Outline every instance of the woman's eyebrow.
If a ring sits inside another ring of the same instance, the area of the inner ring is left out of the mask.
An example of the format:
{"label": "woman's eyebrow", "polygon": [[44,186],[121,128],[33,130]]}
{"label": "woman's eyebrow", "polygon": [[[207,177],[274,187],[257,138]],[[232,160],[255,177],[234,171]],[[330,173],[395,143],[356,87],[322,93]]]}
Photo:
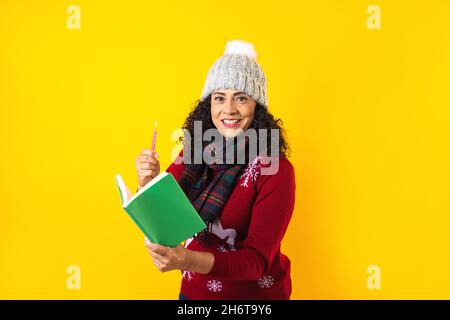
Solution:
{"label": "woman's eyebrow", "polygon": [[[247,94],[244,92],[237,92],[232,95],[235,96],[241,94]],[[225,93],[221,92],[214,92],[213,95],[215,94],[226,95]]]}

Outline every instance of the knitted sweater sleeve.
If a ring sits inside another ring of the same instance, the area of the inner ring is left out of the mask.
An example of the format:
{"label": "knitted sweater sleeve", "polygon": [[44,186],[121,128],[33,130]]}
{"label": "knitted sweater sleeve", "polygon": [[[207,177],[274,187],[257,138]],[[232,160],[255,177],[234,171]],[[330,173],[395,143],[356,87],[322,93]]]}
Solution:
{"label": "knitted sweater sleeve", "polygon": [[178,155],[178,160],[176,159],[169,165],[165,171],[172,174],[177,182],[180,178],[184,169],[184,165],[182,161],[179,159],[182,159],[183,155],[183,151],[181,151]]}
{"label": "knitted sweater sleeve", "polygon": [[261,175],[257,182],[257,188],[258,194],[252,209],[252,215],[247,235],[242,248],[234,251],[218,252],[220,251],[213,251],[215,259],[214,264],[208,275],[220,276],[224,278],[231,278],[234,280],[258,280],[262,275],[266,274],[280,246],[293,212],[295,201],[295,178],[294,169],[291,163],[287,159],[280,160],[279,171],[274,175]]}

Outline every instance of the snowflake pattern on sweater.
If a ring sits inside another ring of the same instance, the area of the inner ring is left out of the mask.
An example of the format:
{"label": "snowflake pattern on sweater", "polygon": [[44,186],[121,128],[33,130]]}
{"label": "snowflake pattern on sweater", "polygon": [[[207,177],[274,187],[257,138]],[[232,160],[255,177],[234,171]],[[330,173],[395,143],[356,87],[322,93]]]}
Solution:
{"label": "snowflake pattern on sweater", "polygon": [[268,288],[272,287],[275,282],[275,279],[270,275],[265,275],[259,279],[257,283],[260,288]]}
{"label": "snowflake pattern on sweater", "polygon": [[191,281],[193,278],[195,274],[196,273],[188,270],[183,270],[182,276],[184,276],[182,277],[188,281]]}
{"label": "snowflake pattern on sweater", "polygon": [[216,248],[218,250],[216,251],[223,252],[228,252],[228,249],[225,245],[221,245]]}
{"label": "snowflake pattern on sweater", "polygon": [[252,162],[248,164],[240,178],[241,179],[243,179],[242,183],[239,185],[243,187],[248,187],[250,179],[253,183],[255,183],[260,173],[261,161],[262,157],[261,156],[257,156]]}
{"label": "snowflake pattern on sweater", "polygon": [[207,282],[207,286],[208,290],[209,290],[213,292],[218,292],[222,291],[223,287],[222,283],[220,281],[216,280],[210,280]]}

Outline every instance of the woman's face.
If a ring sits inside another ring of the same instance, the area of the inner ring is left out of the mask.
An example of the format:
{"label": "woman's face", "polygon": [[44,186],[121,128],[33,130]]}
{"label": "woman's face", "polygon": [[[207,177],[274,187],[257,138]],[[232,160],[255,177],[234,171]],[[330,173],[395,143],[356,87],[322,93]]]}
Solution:
{"label": "woman's face", "polygon": [[226,138],[234,137],[242,131],[244,131],[249,128],[254,118],[254,114],[256,105],[256,101],[246,94],[237,90],[229,89],[220,90],[214,91],[211,96],[211,114],[213,123],[220,133]]}

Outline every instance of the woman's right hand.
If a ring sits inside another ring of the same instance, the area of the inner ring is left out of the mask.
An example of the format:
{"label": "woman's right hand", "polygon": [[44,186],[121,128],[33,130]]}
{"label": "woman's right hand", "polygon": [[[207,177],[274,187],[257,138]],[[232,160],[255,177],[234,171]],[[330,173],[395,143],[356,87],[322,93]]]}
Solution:
{"label": "woman's right hand", "polygon": [[160,164],[158,160],[158,153],[152,151],[148,149],[143,149],[139,155],[136,159],[135,163],[138,177],[138,190],[144,186],[160,173]]}

